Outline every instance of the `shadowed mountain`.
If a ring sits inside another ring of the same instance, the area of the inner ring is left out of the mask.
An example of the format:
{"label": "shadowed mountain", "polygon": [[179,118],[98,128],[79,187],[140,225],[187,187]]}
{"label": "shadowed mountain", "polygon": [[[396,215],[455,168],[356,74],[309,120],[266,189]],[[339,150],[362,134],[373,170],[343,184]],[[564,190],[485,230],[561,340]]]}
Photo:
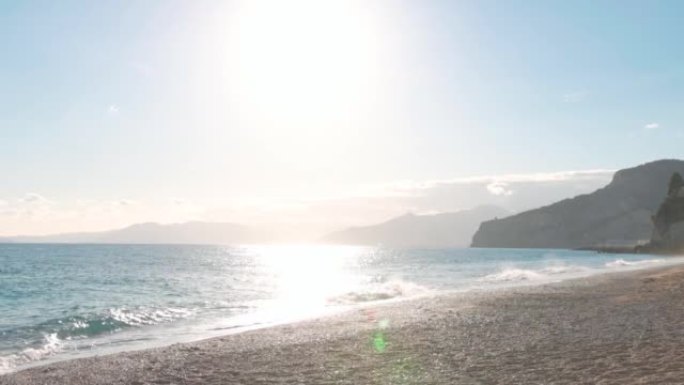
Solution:
{"label": "shadowed mountain", "polygon": [[409,247],[413,246],[428,247],[463,247],[468,245],[472,236],[482,221],[511,214],[502,208],[491,206],[482,206],[473,209],[456,212],[431,215],[421,215],[407,214],[376,225],[360,227],[354,227],[329,234],[322,239],[323,242],[338,244],[374,245],[380,244],[393,247]]}
{"label": "shadowed mountain", "polygon": [[9,242],[42,243],[104,243],[159,244],[224,244],[247,243],[259,241],[252,230],[244,226],[230,223],[187,222],[175,224],[142,223],[116,230],[100,232],[62,234],[43,236],[25,236],[0,238],[0,241]]}
{"label": "shadowed mountain", "polygon": [[660,160],[616,172],[611,182],[606,186],[592,193],[564,200],[551,205],[517,214],[506,218],[484,222],[474,236],[472,242],[472,247],[548,248],[575,248],[620,245],[634,245],[649,240],[653,229],[652,217],[667,194],[668,182],[674,172],[684,173],[684,160]]}

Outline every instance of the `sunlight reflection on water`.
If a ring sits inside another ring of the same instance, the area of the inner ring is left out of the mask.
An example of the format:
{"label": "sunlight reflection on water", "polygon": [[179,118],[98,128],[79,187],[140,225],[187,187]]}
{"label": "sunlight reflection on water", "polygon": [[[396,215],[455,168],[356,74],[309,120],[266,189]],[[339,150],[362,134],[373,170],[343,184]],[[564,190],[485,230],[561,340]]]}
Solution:
{"label": "sunlight reflection on water", "polygon": [[362,278],[352,270],[358,268],[371,249],[362,247],[319,245],[288,245],[284,246],[259,246],[252,249],[261,264],[273,281],[275,291],[274,296],[273,307],[285,317],[304,315],[321,309],[328,305],[331,299],[357,290],[362,284]]}

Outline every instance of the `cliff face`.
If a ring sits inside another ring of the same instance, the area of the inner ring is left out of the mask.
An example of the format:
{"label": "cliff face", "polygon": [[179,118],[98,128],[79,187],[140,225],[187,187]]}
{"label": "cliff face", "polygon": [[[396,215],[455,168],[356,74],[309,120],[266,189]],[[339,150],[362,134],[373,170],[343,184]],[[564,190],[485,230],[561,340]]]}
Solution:
{"label": "cliff face", "polygon": [[646,251],[653,252],[677,252],[684,251],[684,181],[679,173],[672,174],[668,188],[668,193],[664,200],[653,217],[653,235],[650,244],[646,247]]}
{"label": "cliff face", "polygon": [[656,211],[667,191],[668,181],[674,172],[684,173],[684,160],[661,160],[616,172],[611,182],[607,186],[592,193],[561,201],[548,206],[528,211],[509,217],[497,220],[483,222],[473,237],[472,247],[551,248],[575,248],[614,245],[632,245],[650,240],[653,230],[652,214]]}

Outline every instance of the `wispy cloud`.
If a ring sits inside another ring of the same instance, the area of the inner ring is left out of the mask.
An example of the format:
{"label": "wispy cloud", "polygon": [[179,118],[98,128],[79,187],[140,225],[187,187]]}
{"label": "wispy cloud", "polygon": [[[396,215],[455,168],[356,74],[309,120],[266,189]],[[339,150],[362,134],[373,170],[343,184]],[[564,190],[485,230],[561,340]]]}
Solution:
{"label": "wispy cloud", "polygon": [[29,192],[31,193],[26,193],[23,197],[19,199],[19,202],[23,203],[38,204],[43,203],[47,203],[51,202],[48,199],[37,193]]}
{"label": "wispy cloud", "polygon": [[108,106],[107,111],[110,115],[116,115],[118,114],[120,110],[119,106],[115,104],[112,104]]}
{"label": "wispy cloud", "polygon": [[514,183],[536,183],[551,182],[574,181],[604,179],[610,177],[617,170],[609,169],[592,169],[588,170],[564,171],[556,172],[513,174],[488,175],[421,181],[404,181],[386,185],[390,190],[416,190],[429,189],[443,185],[489,184],[494,183],[503,183],[507,185]]}
{"label": "wispy cloud", "polygon": [[562,95],[562,98],[563,102],[568,103],[577,103],[581,102],[586,99],[588,93],[584,91],[576,91],[574,92],[569,92]]}
{"label": "wispy cloud", "polygon": [[660,124],[656,122],[651,122],[653,123],[649,123],[645,125],[644,124],[644,129],[650,130],[654,130],[660,128]]}

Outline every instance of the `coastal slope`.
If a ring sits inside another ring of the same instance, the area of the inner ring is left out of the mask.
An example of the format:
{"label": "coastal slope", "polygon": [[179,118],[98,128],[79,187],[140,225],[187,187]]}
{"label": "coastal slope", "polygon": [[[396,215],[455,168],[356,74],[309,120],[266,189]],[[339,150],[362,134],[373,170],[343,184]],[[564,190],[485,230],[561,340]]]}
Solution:
{"label": "coastal slope", "polygon": [[473,209],[450,213],[445,213],[430,215],[421,215],[407,214],[376,225],[351,228],[330,234],[322,239],[324,243],[366,245],[376,245],[380,244],[393,247],[463,247],[468,245],[472,236],[482,221],[505,216],[511,214],[504,209],[494,206],[481,206]]}
{"label": "coastal slope", "polygon": [[473,247],[546,248],[580,248],[585,247],[634,245],[650,240],[653,228],[652,218],[666,194],[668,182],[674,172],[684,173],[684,160],[660,160],[616,172],[611,182],[606,186],[590,194],[582,195],[540,208],[524,212],[505,218],[483,222],[471,241]]}

